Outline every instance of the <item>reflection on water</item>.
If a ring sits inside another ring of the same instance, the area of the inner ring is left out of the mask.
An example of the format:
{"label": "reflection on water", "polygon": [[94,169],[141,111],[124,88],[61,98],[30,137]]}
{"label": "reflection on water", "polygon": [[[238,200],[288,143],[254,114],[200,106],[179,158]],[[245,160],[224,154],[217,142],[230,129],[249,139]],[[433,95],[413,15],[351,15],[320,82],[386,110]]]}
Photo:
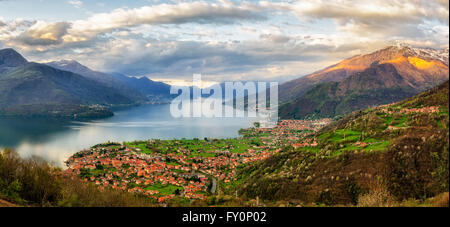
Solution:
{"label": "reflection on water", "polygon": [[169,111],[169,105],[146,105],[116,112],[115,116],[107,119],[85,122],[64,122],[40,119],[0,119],[0,147],[8,147],[16,149],[23,156],[38,155],[58,165],[63,166],[63,161],[76,152],[96,144],[108,141],[123,141],[144,140],[152,138],[164,139],[183,138],[225,138],[236,137],[240,128],[250,127],[257,118],[172,118]]}

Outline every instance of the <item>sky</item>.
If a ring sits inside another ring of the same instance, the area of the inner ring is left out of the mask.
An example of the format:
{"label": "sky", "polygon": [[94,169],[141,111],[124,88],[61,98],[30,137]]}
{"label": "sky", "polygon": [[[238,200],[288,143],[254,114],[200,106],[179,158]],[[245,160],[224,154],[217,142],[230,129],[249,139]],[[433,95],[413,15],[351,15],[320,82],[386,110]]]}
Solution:
{"label": "sky", "polygon": [[445,48],[449,47],[449,0],[334,0],[268,1],[232,1],[228,0],[210,1],[117,0],[98,1],[90,0],[0,0],[0,48],[14,48],[31,61],[40,62],[67,59],[75,60],[95,70],[107,72],[118,72],[132,76],[146,76],[152,79],[179,84],[191,80],[193,74],[201,74],[204,81],[216,82],[231,81],[275,81],[282,82],[308,74],[352,56],[367,53],[398,42],[403,42],[415,47]]}

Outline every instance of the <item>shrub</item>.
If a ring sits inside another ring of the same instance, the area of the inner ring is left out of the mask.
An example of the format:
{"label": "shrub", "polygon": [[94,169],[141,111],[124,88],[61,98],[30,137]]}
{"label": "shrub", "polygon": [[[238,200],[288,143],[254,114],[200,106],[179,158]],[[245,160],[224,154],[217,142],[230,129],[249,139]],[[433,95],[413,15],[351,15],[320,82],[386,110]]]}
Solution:
{"label": "shrub", "polygon": [[25,160],[21,159],[17,153],[8,149],[6,149],[0,153],[0,180],[2,189],[1,191],[3,195],[17,202],[22,202],[26,201],[33,204],[37,204],[43,206],[55,203],[60,189],[60,184],[58,180],[58,175],[60,174],[60,170],[50,166],[41,159],[34,157]]}
{"label": "shrub", "polygon": [[357,204],[357,206],[362,207],[391,207],[395,206],[395,200],[393,196],[389,193],[381,183],[377,182],[372,185],[368,193],[363,195],[359,196]]}
{"label": "shrub", "polygon": [[385,175],[388,191],[399,200],[404,200],[410,198],[418,199],[422,200],[436,195],[443,192],[448,191],[449,185],[448,152],[448,140],[436,138],[423,142],[420,136],[415,137],[411,136],[401,138],[394,141],[393,146],[388,150],[387,157],[388,162]]}
{"label": "shrub", "polygon": [[447,192],[439,195],[434,198],[433,205],[433,206],[438,207],[449,207],[449,192]]}
{"label": "shrub", "polygon": [[65,177],[60,169],[52,166],[43,160],[37,157],[33,157],[28,159],[22,159],[16,152],[6,149],[0,152],[0,196],[4,197],[13,202],[25,205],[40,206],[58,206],[81,207],[89,206],[102,207],[120,207],[155,206],[154,200],[148,197],[137,195],[122,191],[110,189],[101,189],[94,185],[85,183],[78,178]]}

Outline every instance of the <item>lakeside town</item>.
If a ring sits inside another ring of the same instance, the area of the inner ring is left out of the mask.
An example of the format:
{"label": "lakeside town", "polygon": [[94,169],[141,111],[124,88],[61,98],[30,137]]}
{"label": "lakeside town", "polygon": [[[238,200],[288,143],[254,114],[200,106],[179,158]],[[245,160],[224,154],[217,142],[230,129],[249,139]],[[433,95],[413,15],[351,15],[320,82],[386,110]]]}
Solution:
{"label": "lakeside town", "polygon": [[322,119],[318,120],[281,120],[275,128],[260,128],[259,123],[254,123],[255,127],[239,130],[242,137],[230,139],[205,139],[154,140],[117,143],[111,142],[94,146],[89,149],[76,153],[66,161],[68,168],[64,174],[80,176],[87,183],[97,184],[100,188],[112,188],[145,195],[155,199],[158,203],[162,203],[177,196],[187,200],[197,199],[204,200],[210,195],[218,194],[222,190],[233,184],[238,166],[244,165],[265,159],[280,151],[285,146],[290,145],[296,148],[304,146],[317,146],[317,141],[306,137],[331,122],[331,119]]}

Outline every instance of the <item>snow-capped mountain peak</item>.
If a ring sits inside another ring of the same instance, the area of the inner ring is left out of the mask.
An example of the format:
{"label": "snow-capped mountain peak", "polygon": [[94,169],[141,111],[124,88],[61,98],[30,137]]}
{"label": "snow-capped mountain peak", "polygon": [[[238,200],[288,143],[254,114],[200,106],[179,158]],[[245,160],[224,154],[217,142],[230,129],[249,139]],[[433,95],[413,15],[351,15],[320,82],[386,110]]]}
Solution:
{"label": "snow-capped mountain peak", "polygon": [[449,65],[449,48],[442,49],[424,48],[418,47],[414,47],[406,43],[402,42],[396,42],[391,48],[396,51],[401,51],[406,56],[414,56],[422,59],[429,60],[438,60],[442,62],[447,65]]}

